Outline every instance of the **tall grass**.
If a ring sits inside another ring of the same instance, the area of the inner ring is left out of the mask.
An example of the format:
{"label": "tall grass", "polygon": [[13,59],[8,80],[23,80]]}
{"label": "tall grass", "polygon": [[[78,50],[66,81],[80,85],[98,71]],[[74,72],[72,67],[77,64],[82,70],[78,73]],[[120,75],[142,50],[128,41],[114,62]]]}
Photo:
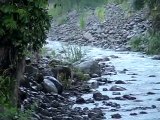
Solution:
{"label": "tall grass", "polygon": [[104,22],[105,20],[106,13],[106,9],[103,7],[97,7],[95,11],[97,17],[99,18],[100,22]]}
{"label": "tall grass", "polygon": [[79,20],[79,27],[82,29],[84,29],[86,25],[85,15],[83,14],[81,14]]}
{"label": "tall grass", "polygon": [[85,54],[83,50],[82,50],[80,46],[69,46],[71,45],[65,47],[64,45],[62,48],[64,52],[65,50],[64,55],[64,60],[65,58],[68,62],[73,63],[82,59]]}

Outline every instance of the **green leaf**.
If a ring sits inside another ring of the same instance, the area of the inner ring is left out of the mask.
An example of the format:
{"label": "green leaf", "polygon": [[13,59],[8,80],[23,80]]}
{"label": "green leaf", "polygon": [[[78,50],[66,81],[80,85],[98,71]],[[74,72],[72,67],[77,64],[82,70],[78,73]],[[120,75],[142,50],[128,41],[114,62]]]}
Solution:
{"label": "green leaf", "polygon": [[3,21],[2,25],[6,27],[8,29],[16,29],[17,28],[17,24],[15,20],[11,17],[5,17],[7,18]]}
{"label": "green leaf", "polygon": [[8,5],[5,4],[1,6],[0,9],[2,12],[7,13],[11,13],[15,11],[16,7],[13,5],[8,4]]}

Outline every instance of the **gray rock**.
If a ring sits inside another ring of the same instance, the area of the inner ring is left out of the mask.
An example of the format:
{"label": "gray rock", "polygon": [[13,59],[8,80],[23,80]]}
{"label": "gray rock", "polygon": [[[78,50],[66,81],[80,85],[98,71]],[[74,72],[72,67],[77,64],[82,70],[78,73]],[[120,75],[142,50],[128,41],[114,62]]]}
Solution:
{"label": "gray rock", "polygon": [[74,66],[79,69],[85,73],[90,74],[91,75],[96,74],[100,76],[101,75],[101,71],[100,66],[97,61],[93,60],[88,60],[90,61],[85,61],[78,64]]}
{"label": "gray rock", "polygon": [[113,91],[122,91],[126,90],[126,89],[120,86],[115,86],[117,85],[113,86],[108,90]]}
{"label": "gray rock", "polygon": [[118,80],[114,83],[117,84],[127,84],[125,82],[121,80]]}
{"label": "gray rock", "polygon": [[43,84],[44,88],[47,92],[51,92],[61,94],[63,90],[63,86],[62,85],[58,80],[53,77],[49,76],[44,76],[44,80]]}
{"label": "gray rock", "polygon": [[103,91],[108,91],[108,89],[107,88],[103,88]]}
{"label": "gray rock", "polygon": [[118,114],[114,114],[110,116],[115,119],[120,119],[121,117],[121,115],[117,113]]}
{"label": "gray rock", "polygon": [[155,60],[160,60],[160,55],[155,55],[155,57],[154,55],[152,59]]}
{"label": "gray rock", "polygon": [[147,112],[143,111],[141,111],[140,114],[149,114]]}
{"label": "gray rock", "polygon": [[129,95],[123,95],[123,99],[124,98],[128,100],[135,100],[137,98]]}
{"label": "gray rock", "polygon": [[136,113],[130,113],[131,116],[135,116],[139,114]]}
{"label": "gray rock", "polygon": [[79,97],[76,98],[76,103],[79,104],[83,104],[87,102],[83,99],[85,98]]}
{"label": "gray rock", "polygon": [[93,93],[93,98],[98,101],[101,100],[103,100],[103,96],[100,92],[97,92]]}
{"label": "gray rock", "polygon": [[103,95],[99,92],[98,91],[94,93],[93,94],[93,98],[98,101],[103,100],[109,100],[109,97],[107,95]]}

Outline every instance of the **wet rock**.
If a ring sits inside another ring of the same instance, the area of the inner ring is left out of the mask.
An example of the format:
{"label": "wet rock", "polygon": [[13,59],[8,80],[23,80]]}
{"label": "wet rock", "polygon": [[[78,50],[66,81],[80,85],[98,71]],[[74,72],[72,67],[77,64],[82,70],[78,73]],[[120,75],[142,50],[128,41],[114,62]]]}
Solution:
{"label": "wet rock", "polygon": [[85,73],[87,73],[91,75],[94,74],[96,74],[100,76],[101,74],[101,70],[99,65],[97,61],[93,60],[88,60],[90,61],[85,61],[80,63],[74,66],[79,69]]}
{"label": "wet rock", "polygon": [[91,78],[95,78],[100,76],[97,74],[91,74]]}
{"label": "wet rock", "polygon": [[125,100],[125,98],[121,97],[115,97],[112,99],[117,100]]}
{"label": "wet rock", "polygon": [[103,95],[103,100],[109,100],[109,96],[105,95]]}
{"label": "wet rock", "polygon": [[147,77],[156,77],[156,75],[150,75]]}
{"label": "wet rock", "polygon": [[107,95],[103,95],[99,92],[98,91],[94,93],[93,94],[93,98],[98,101],[103,100],[109,100],[109,97]]}
{"label": "wet rock", "polygon": [[103,95],[99,92],[95,92],[94,94],[93,92],[93,97],[94,99],[100,101],[98,100],[103,100]]}
{"label": "wet rock", "polygon": [[120,114],[116,113],[118,114],[115,114],[111,115],[111,118],[118,119],[122,118]]}
{"label": "wet rock", "polygon": [[157,101],[160,101],[160,98],[158,98]]}
{"label": "wet rock", "polygon": [[76,98],[76,103],[79,104],[83,104],[87,102],[83,99],[85,98],[79,97]]}
{"label": "wet rock", "polygon": [[149,114],[147,112],[143,111],[141,111],[140,114]]}
{"label": "wet rock", "polygon": [[160,55],[155,55],[155,57],[154,55],[152,59],[155,60],[160,60]]}
{"label": "wet rock", "polygon": [[103,104],[107,106],[110,106],[116,108],[120,108],[121,107],[120,104],[113,102],[108,102],[104,101]]}
{"label": "wet rock", "polygon": [[123,74],[127,73],[125,72],[129,70],[126,69],[121,70],[123,71],[119,71],[119,73]]}
{"label": "wet rock", "polygon": [[124,81],[120,80],[119,80],[114,83],[116,84],[126,84]]}
{"label": "wet rock", "polygon": [[123,95],[123,99],[124,98],[128,100],[135,100],[137,98],[129,95]]}
{"label": "wet rock", "polygon": [[114,55],[110,55],[111,58],[120,58],[118,56]]}
{"label": "wet rock", "polygon": [[157,109],[156,105],[152,105],[151,108],[155,109],[156,107]]}
{"label": "wet rock", "polygon": [[61,94],[63,90],[63,86],[62,85],[58,80],[53,77],[49,76],[45,76],[44,79],[43,85],[45,90],[48,92],[51,92]]}
{"label": "wet rock", "polygon": [[122,91],[126,90],[126,89],[120,86],[115,86],[117,85],[113,86],[108,90],[113,91]]}
{"label": "wet rock", "polygon": [[54,100],[52,101],[51,102],[51,107],[56,108],[63,106],[58,102],[59,101]]}
{"label": "wet rock", "polygon": [[135,73],[129,73],[126,75],[131,75],[134,77],[132,78],[136,77],[132,75],[137,75],[139,74]]}
{"label": "wet rock", "polygon": [[107,88],[103,88],[103,91],[108,91],[108,89]]}
{"label": "wet rock", "polygon": [[115,109],[111,109],[110,112],[116,112],[120,110]]}
{"label": "wet rock", "polygon": [[131,116],[135,116],[139,114],[136,113],[130,113]]}
{"label": "wet rock", "polygon": [[157,93],[152,92],[148,92],[147,95],[153,95]]}

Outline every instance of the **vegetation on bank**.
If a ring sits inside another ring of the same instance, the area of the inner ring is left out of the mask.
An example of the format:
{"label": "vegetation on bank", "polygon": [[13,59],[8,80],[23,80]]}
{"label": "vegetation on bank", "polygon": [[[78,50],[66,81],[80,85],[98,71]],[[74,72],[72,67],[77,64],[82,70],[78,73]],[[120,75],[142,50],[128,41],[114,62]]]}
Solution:
{"label": "vegetation on bank", "polygon": [[158,0],[134,0],[133,5],[134,9],[138,10],[142,9],[142,8],[147,6],[149,9],[149,16],[152,23],[152,25],[148,32],[147,33],[143,35],[135,36],[131,41],[131,45],[133,50],[138,51],[143,51],[147,53],[148,54],[160,54],[160,1]]}
{"label": "vegetation on bank", "polygon": [[148,54],[160,54],[160,33],[156,32],[157,33],[148,33],[144,35],[142,35],[136,36],[132,38],[130,43],[131,45],[132,50],[135,51],[142,51]]}

